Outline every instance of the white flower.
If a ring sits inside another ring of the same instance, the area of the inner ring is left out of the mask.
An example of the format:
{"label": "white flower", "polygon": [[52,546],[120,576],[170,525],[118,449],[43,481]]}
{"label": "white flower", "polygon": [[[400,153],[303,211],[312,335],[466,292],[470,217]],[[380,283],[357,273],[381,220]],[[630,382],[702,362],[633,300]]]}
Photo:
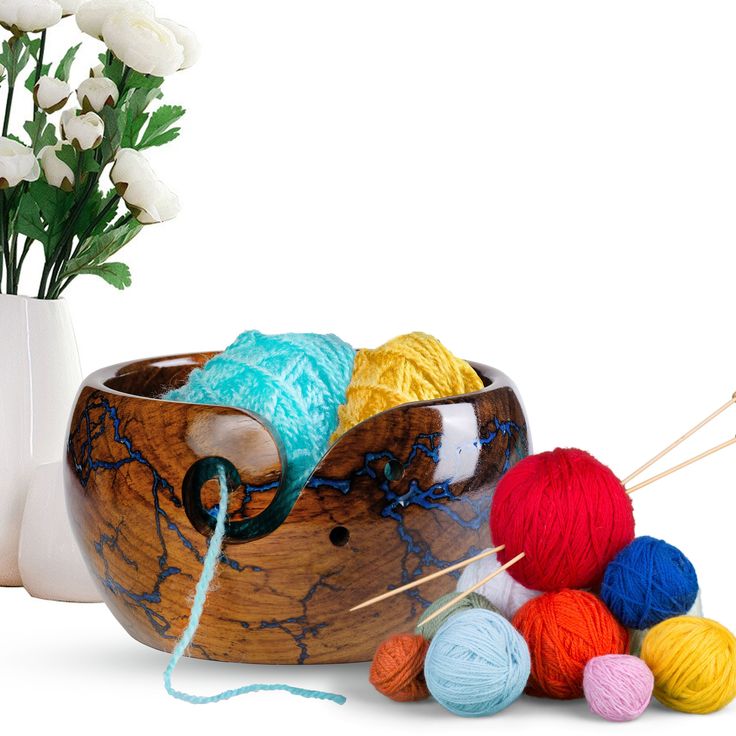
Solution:
{"label": "white flower", "polygon": [[60,119],[60,127],[61,133],[63,138],[67,138],[65,130],[65,127],[68,121],[76,116],[78,111],[73,109],[67,109],[61,114]]}
{"label": "white flower", "polygon": [[53,0],[0,0],[0,24],[13,32],[35,32],[43,30],[58,23],[62,16],[62,6]]}
{"label": "white flower", "polygon": [[46,146],[40,150],[40,158],[41,164],[46,180],[50,185],[61,189],[68,192],[73,190],[75,181],[74,171],[63,161],[56,156],[56,152],[62,149],[62,143],[58,143],[54,146]]}
{"label": "white flower", "polygon": [[63,107],[71,94],[70,86],[64,81],[48,76],[41,76],[34,87],[34,100],[37,106],[47,113],[51,113],[55,112]]}
{"label": "white flower", "polygon": [[4,137],[0,137],[0,190],[15,186],[22,181],[36,181],[40,175],[40,168],[37,160],[31,149],[11,139]]}
{"label": "white flower", "polygon": [[101,144],[104,134],[104,121],[95,113],[91,111],[77,116],[74,111],[67,111],[62,114],[61,124],[65,139],[78,150],[87,150],[95,148]]}
{"label": "white flower", "polygon": [[151,182],[156,180],[156,176],[146,157],[140,152],[130,148],[121,148],[116,155],[114,164],[110,172],[110,178],[115,187],[118,194],[122,196],[130,183],[141,181]]}
{"label": "white flower", "polygon": [[151,224],[172,219],[180,212],[180,206],[178,198],[161,180],[138,180],[129,184],[123,196],[125,202],[129,209],[141,224]]}
{"label": "white flower", "polygon": [[193,31],[186,27],[181,25],[170,19],[159,18],[158,22],[170,29],[174,35],[178,43],[182,46],[184,53],[184,59],[179,69],[185,69],[191,67],[199,60],[201,53],[201,47],[197,38]]}
{"label": "white flower", "polygon": [[126,10],[110,16],[103,25],[102,30],[103,39],[107,46],[124,64],[141,73],[159,76],[166,76],[177,71],[184,62],[184,50],[172,31],[154,18],[147,15]]}
{"label": "white flower", "polygon": [[62,6],[63,16],[69,16],[75,14],[84,1],[85,0],[55,0]]}
{"label": "white flower", "polygon": [[100,63],[90,69],[90,75],[89,73],[90,78],[99,78],[104,77],[104,72],[105,66],[101,63]]}
{"label": "white flower", "polygon": [[110,16],[122,10],[126,10],[154,18],[155,11],[152,5],[144,0],[91,0],[81,5],[76,14],[76,20],[80,30],[96,38],[102,39],[102,26]]}
{"label": "white flower", "polygon": [[110,79],[103,77],[97,77],[84,80],[77,89],[77,97],[80,105],[84,111],[91,111],[100,112],[106,105],[115,106],[119,98],[119,93],[117,85]]}
{"label": "white flower", "polygon": [[0,81],[4,79],[6,75],[6,71],[5,67],[1,64],[0,65]]}

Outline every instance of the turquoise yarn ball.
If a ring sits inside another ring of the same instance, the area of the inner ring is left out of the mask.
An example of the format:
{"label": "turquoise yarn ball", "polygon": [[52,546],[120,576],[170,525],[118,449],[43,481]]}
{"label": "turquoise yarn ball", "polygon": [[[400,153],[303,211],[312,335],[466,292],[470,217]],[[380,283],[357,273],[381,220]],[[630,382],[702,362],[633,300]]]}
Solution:
{"label": "turquoise yarn ball", "polygon": [[494,714],[506,708],[522,694],[530,674],[530,654],[525,640],[502,615],[480,608],[476,608],[451,616],[441,627],[432,640],[426,656],[424,672],[427,685],[433,697],[450,712],[465,717],[478,717]]}
{"label": "turquoise yarn ball", "polygon": [[415,628],[415,633],[421,635],[426,639],[431,641],[444,623],[448,618],[462,611],[470,610],[474,608],[480,608],[496,612],[500,612],[486,597],[474,592],[462,599],[425,625],[424,620],[457,596],[458,592],[453,591],[438,598],[423,612]]}
{"label": "turquoise yarn ball", "polygon": [[285,452],[285,481],[287,488],[297,490],[302,487],[327,448],[330,436],[337,426],[337,407],[343,403],[351,377],[355,352],[352,347],[334,335],[292,333],[269,335],[256,331],[245,331],[226,350],[209,360],[202,368],[193,370],[184,385],[166,393],[162,398],[193,403],[235,406],[257,414],[266,419],[277,433]]}

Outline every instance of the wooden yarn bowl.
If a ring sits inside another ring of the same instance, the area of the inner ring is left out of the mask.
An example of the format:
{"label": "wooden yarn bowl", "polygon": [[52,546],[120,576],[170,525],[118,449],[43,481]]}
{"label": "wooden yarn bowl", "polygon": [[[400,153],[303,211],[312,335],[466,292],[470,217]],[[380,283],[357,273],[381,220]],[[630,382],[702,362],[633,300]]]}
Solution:
{"label": "wooden yarn bowl", "polygon": [[[401,405],[362,422],[341,437],[325,454],[285,521],[271,534],[244,544],[226,543],[190,653],[194,657],[257,663],[341,663],[370,660],[379,642],[389,634],[412,629],[422,611],[436,598],[454,588],[458,573],[447,575],[377,605],[351,613],[347,609],[373,596],[466,558],[490,545],[488,518],[492,491],[503,472],[531,451],[524,410],[515,387],[503,373],[479,364],[471,364],[484,381],[483,390],[455,397]],[[108,607],[132,637],[150,646],[170,652],[185,627],[207,540],[192,524],[181,502],[186,471],[204,457],[226,458],[238,469],[244,485],[231,493],[230,519],[255,516],[271,502],[281,475],[280,446],[263,419],[233,407],[201,405],[157,399],[166,389],[184,384],[190,371],[215,353],[156,358],[105,368],[89,376],[81,386],[71,418],[65,470],[67,505],[78,542]],[[215,505],[219,490],[214,480],[203,488],[204,505]]]}

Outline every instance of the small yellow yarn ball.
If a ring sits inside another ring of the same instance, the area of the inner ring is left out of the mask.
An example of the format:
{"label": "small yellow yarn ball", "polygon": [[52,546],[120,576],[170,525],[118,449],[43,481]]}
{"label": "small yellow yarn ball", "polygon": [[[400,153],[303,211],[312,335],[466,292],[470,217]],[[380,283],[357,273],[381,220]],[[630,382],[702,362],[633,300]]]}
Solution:
{"label": "small yellow yarn ball", "polygon": [[664,621],[652,628],[645,637],[640,656],[653,672],[655,680],[654,695],[663,704],[677,710],[690,713],[706,714],[723,708],[736,697],[736,637],[726,628],[717,622],[707,618],[679,616]]}
{"label": "small yellow yarn ball", "polygon": [[435,338],[422,332],[415,332],[394,338],[378,348],[359,350],[355,358],[352,378],[347,390],[346,401],[338,410],[339,425],[330,439],[334,441],[353,426],[378,413],[404,403],[442,398],[480,390],[483,386],[481,379],[467,362],[454,356]]}

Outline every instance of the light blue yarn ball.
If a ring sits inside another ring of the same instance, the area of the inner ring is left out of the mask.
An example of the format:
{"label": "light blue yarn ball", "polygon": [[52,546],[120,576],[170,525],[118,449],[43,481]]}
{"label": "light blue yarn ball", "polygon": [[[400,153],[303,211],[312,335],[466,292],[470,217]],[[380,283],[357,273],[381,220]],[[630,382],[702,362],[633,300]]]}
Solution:
{"label": "light blue yarn ball", "polygon": [[466,717],[475,717],[491,715],[505,709],[522,694],[530,674],[530,654],[525,640],[504,617],[497,613],[476,607],[452,616],[441,627],[432,640],[426,656],[424,670],[426,683],[432,695],[441,705],[454,714]]}
{"label": "light blue yarn ball", "polygon": [[168,392],[161,398],[194,403],[236,406],[264,417],[278,433],[286,455],[286,486],[292,489],[301,488],[326,450],[331,436],[337,426],[337,407],[343,403],[352,373],[355,350],[333,334],[292,333],[269,335],[256,331],[245,331],[226,350],[211,359],[202,368],[191,371],[186,385]]}

